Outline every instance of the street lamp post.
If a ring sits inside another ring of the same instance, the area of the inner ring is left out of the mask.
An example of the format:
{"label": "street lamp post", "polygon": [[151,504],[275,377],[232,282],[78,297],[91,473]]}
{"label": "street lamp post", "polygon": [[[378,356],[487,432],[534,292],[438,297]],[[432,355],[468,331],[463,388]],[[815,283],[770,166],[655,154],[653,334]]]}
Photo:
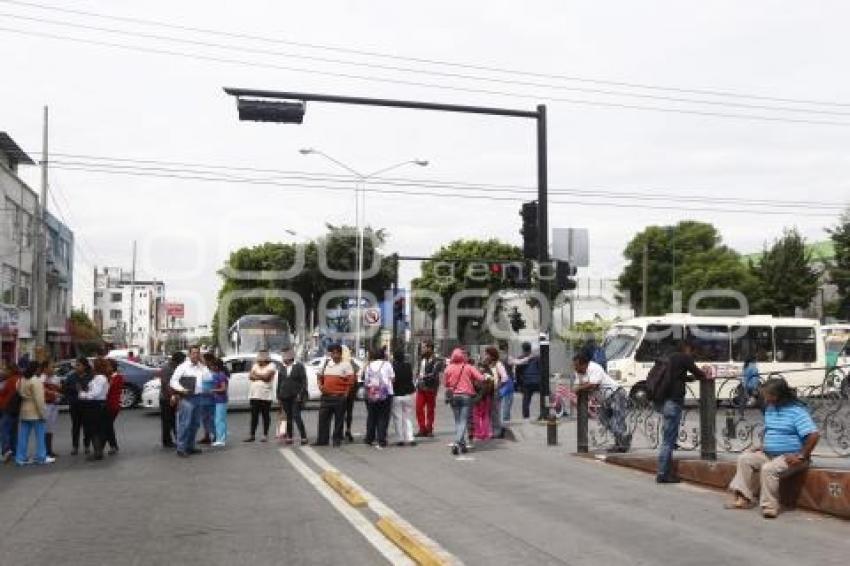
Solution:
{"label": "street lamp post", "polygon": [[355,187],[357,245],[357,290],[355,320],[355,357],[359,354],[362,329],[361,317],[363,281],[364,243],[366,198],[365,189],[366,181],[371,178],[408,165],[416,165],[422,167],[429,166],[429,161],[420,159],[406,160],[367,174],[363,173],[326,153],[312,148],[303,148],[298,151],[303,155],[318,155],[350,173],[356,178]]}

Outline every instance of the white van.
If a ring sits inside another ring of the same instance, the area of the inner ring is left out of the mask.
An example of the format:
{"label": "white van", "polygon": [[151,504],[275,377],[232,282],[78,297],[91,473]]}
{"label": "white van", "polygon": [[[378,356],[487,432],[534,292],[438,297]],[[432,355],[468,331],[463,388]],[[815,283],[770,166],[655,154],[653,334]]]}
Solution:
{"label": "white van", "polygon": [[[764,377],[772,373],[781,373],[792,386],[802,389],[820,387],[824,381],[826,364],[824,342],[821,338],[820,327],[818,320],[766,316],[726,317],[696,316],[675,313],[662,316],[637,318],[614,325],[607,334],[603,345],[608,362],[608,372],[628,390],[633,400],[645,396],[645,380],[656,359],[677,351],[682,341],[687,340],[695,346],[695,357],[698,367],[709,365],[716,379],[718,399],[728,398],[737,384],[727,382],[726,378],[740,376],[745,361],[751,358],[757,361],[760,373]],[[689,398],[698,395],[698,386],[689,387]]]}

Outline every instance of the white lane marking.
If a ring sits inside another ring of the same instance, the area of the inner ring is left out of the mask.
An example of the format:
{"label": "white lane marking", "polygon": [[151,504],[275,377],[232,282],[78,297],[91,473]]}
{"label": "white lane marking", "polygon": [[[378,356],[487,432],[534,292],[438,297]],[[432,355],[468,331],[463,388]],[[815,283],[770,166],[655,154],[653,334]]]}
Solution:
{"label": "white lane marking", "polygon": [[368,503],[369,508],[378,515],[390,518],[414,535],[423,545],[427,546],[447,563],[457,566],[462,566],[463,562],[404,519],[388,506],[357,483],[350,477],[332,465],[312,448],[303,446],[298,448],[323,471],[331,471],[339,473],[350,485],[361,493]]}
{"label": "white lane marking", "polygon": [[414,562],[408,558],[406,554],[398,548],[381,533],[377,529],[366,517],[350,505],[322,480],[320,476],[311,469],[295,455],[292,450],[280,449],[281,454],[321,495],[325,497],[338,512],[392,564],[399,564],[415,566]]}

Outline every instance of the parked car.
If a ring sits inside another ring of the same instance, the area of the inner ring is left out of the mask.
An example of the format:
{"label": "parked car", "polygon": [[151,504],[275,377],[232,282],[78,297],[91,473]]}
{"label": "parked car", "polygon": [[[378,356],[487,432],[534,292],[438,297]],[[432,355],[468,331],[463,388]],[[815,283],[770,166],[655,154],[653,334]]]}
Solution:
{"label": "parked car", "polygon": [[[228,394],[228,403],[230,408],[249,408],[249,389],[250,383],[249,376],[250,370],[256,359],[257,354],[241,354],[224,357],[223,361],[230,375]],[[145,385],[142,392],[142,406],[149,411],[158,411],[161,385],[159,378],[148,381]],[[312,360],[305,365],[308,381],[308,401],[318,401],[321,395],[318,385],[318,372],[321,366],[317,369]],[[278,370],[282,369],[282,360],[280,355],[272,353],[270,357]],[[272,384],[274,390],[277,386],[276,379]]]}
{"label": "parked car", "polygon": [[[118,359],[119,372],[123,375],[125,380],[121,398],[121,405],[122,409],[128,409],[136,406],[142,401],[142,394],[146,383],[157,375],[157,370],[138,363],[122,359]],[[65,376],[73,370],[75,360],[62,360],[55,364],[55,373],[62,381]],[[60,403],[64,404],[64,400],[61,398]],[[93,361],[94,357],[89,360]]]}

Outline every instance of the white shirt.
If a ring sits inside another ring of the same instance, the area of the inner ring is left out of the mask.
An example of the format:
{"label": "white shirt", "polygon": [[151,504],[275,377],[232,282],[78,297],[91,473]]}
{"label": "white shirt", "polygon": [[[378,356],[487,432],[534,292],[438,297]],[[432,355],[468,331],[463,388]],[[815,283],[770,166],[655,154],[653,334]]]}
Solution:
{"label": "white shirt", "polygon": [[393,382],[395,377],[392,364],[384,360],[374,360],[367,365],[364,371],[364,381],[366,387],[377,387],[382,385],[386,387],[389,395],[393,395]]}
{"label": "white shirt", "polygon": [[267,382],[259,379],[251,380],[249,387],[249,399],[268,401],[273,401],[274,397],[273,387],[278,373],[275,365],[270,361],[264,370],[258,363],[254,365],[251,371],[255,376],[262,375],[266,372],[266,376],[271,375],[271,380]]}
{"label": "white shirt", "polygon": [[186,394],[187,390],[180,384],[180,377],[195,377],[195,382],[194,391],[188,392],[192,394],[198,394],[202,393],[202,381],[209,372],[208,368],[201,363],[193,364],[191,360],[187,359],[174,371],[169,384],[172,390]]}
{"label": "white shirt", "polygon": [[586,373],[582,374],[577,373],[580,383],[587,383],[599,385],[599,390],[605,398],[606,398],[620,388],[620,385],[611,377],[607,373],[599,364],[591,361],[588,365]]}
{"label": "white shirt", "polygon": [[80,391],[79,398],[83,400],[94,401],[106,401],[109,384],[107,377],[101,374],[98,374],[93,377],[88,386],[88,390]]}

